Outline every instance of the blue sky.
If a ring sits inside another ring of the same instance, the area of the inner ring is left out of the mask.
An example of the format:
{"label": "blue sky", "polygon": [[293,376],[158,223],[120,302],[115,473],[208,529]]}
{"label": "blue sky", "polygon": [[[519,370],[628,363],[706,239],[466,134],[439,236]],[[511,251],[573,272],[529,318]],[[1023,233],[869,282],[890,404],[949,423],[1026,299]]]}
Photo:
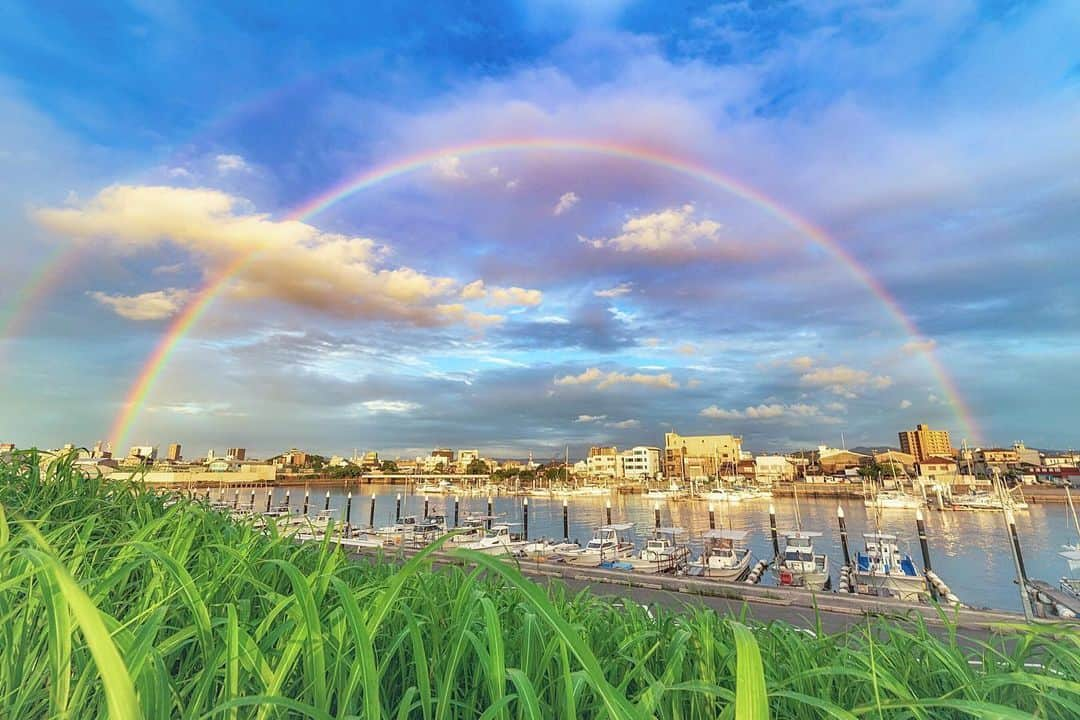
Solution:
{"label": "blue sky", "polygon": [[[183,442],[193,452],[242,444],[266,454],[292,444],[330,453],[370,447],[409,456],[436,445],[478,446],[493,454],[555,456],[563,446],[661,444],[663,431],[738,433],[753,450],[895,441],[897,430],[922,421],[970,435],[923,351],[933,351],[971,408],[985,444],[1076,445],[1075,409],[1080,401],[1080,298],[1074,265],[1080,235],[1080,12],[1074,2],[821,2],[801,3],[487,2],[407,4],[110,3],[91,9],[76,4],[8,3],[0,11],[0,376],[0,442],[89,444],[107,436],[126,394],[173,318],[196,300],[202,285],[241,254],[260,248],[174,352],[132,425],[128,442]],[[362,191],[301,222],[286,222],[289,212],[348,177],[419,152],[512,137],[544,137],[646,148],[723,172],[821,228],[883,285],[923,334],[917,342],[843,262],[758,205],[667,167],[587,153],[523,150],[453,155]],[[67,259],[42,298],[23,301],[27,281],[57,254]]]}

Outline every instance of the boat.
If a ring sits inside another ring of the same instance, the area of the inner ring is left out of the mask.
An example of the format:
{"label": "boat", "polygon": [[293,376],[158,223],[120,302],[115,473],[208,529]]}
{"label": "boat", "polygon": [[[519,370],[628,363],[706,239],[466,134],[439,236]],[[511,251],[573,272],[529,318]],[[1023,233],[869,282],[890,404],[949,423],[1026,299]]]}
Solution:
{"label": "boat", "polygon": [[634,527],[631,523],[620,523],[600,527],[595,530],[592,537],[585,547],[575,551],[568,552],[561,555],[564,561],[571,564],[598,566],[605,561],[621,560],[631,556],[636,548],[633,543],[622,538]]}
{"label": "boat", "polygon": [[553,540],[541,539],[526,543],[518,553],[519,557],[536,561],[561,561],[563,554],[581,550],[579,543],[562,540]]}
{"label": "boat", "polygon": [[610,488],[599,486],[591,486],[587,485],[576,488],[568,489],[563,489],[554,491],[554,495],[561,497],[578,496],[593,497],[610,495]]}
{"label": "boat", "polygon": [[924,505],[924,501],[920,498],[909,494],[901,490],[884,490],[874,494],[870,497],[864,498],[864,506],[879,509],[918,509]]}
{"label": "boat", "polygon": [[746,486],[735,486],[729,489],[722,487],[715,487],[711,490],[706,492],[701,495],[702,499],[712,502],[724,502],[735,503],[769,498],[773,497],[771,491],[766,489]]}
{"label": "boat", "polygon": [[831,585],[828,555],[815,553],[814,539],[822,536],[822,532],[795,530],[784,533],[785,544],[782,554],[778,559],[775,571],[780,586],[803,587],[814,590],[820,590]]}
{"label": "boat", "polygon": [[614,569],[623,569],[646,573],[654,573],[673,572],[685,565],[690,555],[690,549],[685,540],[687,533],[683,528],[657,528],[639,553],[622,559],[602,562],[599,567]]}
{"label": "boat", "polygon": [[1064,551],[1058,554],[1065,559],[1066,559],[1070,574],[1069,576],[1063,576],[1060,581],[1060,587],[1062,591],[1080,600],[1080,545],[1077,546],[1070,546]]}
{"label": "boat", "polygon": [[681,489],[677,483],[672,482],[666,490],[660,489],[651,489],[642,494],[645,499],[663,500],[668,500],[680,498],[687,494]]}
{"label": "boat", "polygon": [[421,495],[442,494],[456,494],[460,493],[460,489],[456,488],[449,480],[442,480],[437,484],[427,484],[417,487],[416,493]]}
{"label": "boat", "polygon": [[513,555],[519,552],[527,543],[511,532],[509,524],[501,523],[494,526],[480,539],[461,544],[459,548],[493,555]]}
{"label": "boat", "polygon": [[977,510],[992,510],[1001,511],[1006,505],[1013,510],[1024,510],[1029,507],[1026,502],[1013,499],[1011,495],[1005,492],[1005,502],[999,495],[986,491],[980,491],[976,490],[965,494],[953,495],[950,499],[950,506],[956,509]]}
{"label": "boat", "polygon": [[909,554],[900,551],[895,535],[877,532],[864,534],[864,549],[856,553],[855,564],[851,574],[857,593],[882,597],[891,597],[907,601],[919,601],[929,597],[929,590],[925,576],[920,572]]}
{"label": "boat", "polygon": [[688,563],[688,576],[736,582],[742,580],[749,572],[753,553],[746,545],[747,531],[739,530],[719,530],[713,529],[703,533],[703,552],[699,558]]}
{"label": "boat", "polygon": [[473,542],[482,538],[485,534],[485,525],[487,521],[497,519],[493,516],[479,515],[468,515],[460,527],[454,529],[454,534],[449,540],[451,543],[458,544]]}

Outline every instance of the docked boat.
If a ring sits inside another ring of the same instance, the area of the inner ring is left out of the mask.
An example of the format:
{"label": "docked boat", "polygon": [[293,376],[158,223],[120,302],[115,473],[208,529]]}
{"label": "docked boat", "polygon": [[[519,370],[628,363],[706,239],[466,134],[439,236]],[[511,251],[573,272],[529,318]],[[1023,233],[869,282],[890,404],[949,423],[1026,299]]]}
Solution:
{"label": "docked boat", "polygon": [[565,541],[541,539],[534,541],[527,542],[518,553],[519,557],[535,561],[561,561],[563,554],[580,551],[581,547],[578,543]]}
{"label": "docked boat", "polygon": [[735,486],[731,488],[716,487],[711,490],[706,492],[701,495],[702,499],[712,502],[721,502],[736,503],[762,499],[772,498],[772,491],[762,488],[743,486]]}
{"label": "docked boat", "polygon": [[907,493],[901,490],[883,490],[863,499],[866,507],[878,509],[917,509],[923,506],[924,502],[921,498]]}
{"label": "docked boat", "polygon": [[450,542],[456,544],[462,544],[476,541],[485,536],[485,523],[496,518],[483,515],[468,515],[460,527],[454,529],[454,535],[450,538]]}
{"label": "docked boat", "polygon": [[702,555],[689,563],[687,572],[688,576],[736,582],[742,580],[749,573],[752,559],[751,549],[746,545],[747,531],[739,530],[714,530],[705,531],[703,535],[704,545]]}
{"label": "docked boat", "polygon": [[1080,545],[1070,547],[1066,550],[1060,553],[1060,556],[1066,559],[1069,570],[1069,575],[1061,577],[1060,586],[1062,591],[1080,600]]}
{"label": "docked boat", "polygon": [[916,566],[910,555],[899,550],[896,535],[880,533],[865,533],[864,538],[864,549],[856,553],[856,562],[851,574],[857,593],[882,597],[891,597],[907,601],[919,601],[930,597],[926,578]]}
{"label": "docked boat", "polygon": [[442,494],[457,494],[461,492],[459,488],[455,487],[449,480],[442,480],[436,484],[427,484],[417,487],[416,493],[421,495]]}
{"label": "docked boat", "polygon": [[645,545],[639,553],[620,560],[602,562],[600,567],[612,567],[646,573],[656,573],[673,572],[685,565],[690,555],[690,548],[686,541],[687,531],[681,528],[657,528],[652,537],[646,540]]}
{"label": "docked boat", "polygon": [[493,555],[515,555],[527,544],[523,539],[512,533],[509,524],[502,523],[495,525],[480,539],[458,545],[460,548]]}
{"label": "docked boat", "polygon": [[593,566],[599,566],[602,562],[609,561],[622,560],[632,556],[635,548],[634,543],[626,539],[627,534],[634,528],[630,522],[602,526],[598,528],[584,548],[566,553],[561,556],[566,563]]}
{"label": "docked boat", "polygon": [[820,590],[831,585],[829,559],[827,555],[815,552],[814,539],[822,536],[822,532],[796,530],[785,533],[785,545],[775,570],[778,582],[782,586],[803,587],[814,590]]}
{"label": "docked boat", "polygon": [[1028,508],[1028,504],[1024,501],[1014,499],[1010,494],[1006,493],[1004,502],[997,494],[986,491],[972,491],[972,492],[960,495],[953,495],[950,499],[950,506],[956,509],[973,510],[993,510],[1000,511],[1006,506],[1013,510],[1024,510]]}

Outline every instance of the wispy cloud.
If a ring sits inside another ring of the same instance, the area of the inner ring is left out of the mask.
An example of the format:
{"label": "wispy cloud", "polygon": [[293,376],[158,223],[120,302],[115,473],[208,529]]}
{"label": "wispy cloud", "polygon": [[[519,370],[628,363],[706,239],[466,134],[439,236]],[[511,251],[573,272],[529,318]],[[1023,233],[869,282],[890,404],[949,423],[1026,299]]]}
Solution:
{"label": "wispy cloud", "polygon": [[563,194],[559,199],[552,211],[554,215],[558,216],[563,214],[573,208],[580,200],[579,196],[574,192],[570,191]]}
{"label": "wispy cloud", "polygon": [[90,297],[99,303],[108,307],[119,316],[134,321],[150,321],[166,319],[178,314],[190,297],[191,291],[184,289],[169,288],[162,290],[148,292],[133,296],[113,295],[100,291],[89,292]]}
{"label": "wispy cloud", "polygon": [[652,374],[636,373],[625,373],[614,371],[605,372],[593,367],[577,375],[572,375],[556,378],[555,384],[562,386],[593,385],[598,389],[607,389],[618,385],[631,384],[664,389],[679,389],[679,384],[673,378],[670,373]]}
{"label": "wispy cloud", "polygon": [[615,298],[624,296],[630,293],[633,288],[632,282],[624,282],[609,288],[597,290],[593,291],[594,296],[602,298]]}

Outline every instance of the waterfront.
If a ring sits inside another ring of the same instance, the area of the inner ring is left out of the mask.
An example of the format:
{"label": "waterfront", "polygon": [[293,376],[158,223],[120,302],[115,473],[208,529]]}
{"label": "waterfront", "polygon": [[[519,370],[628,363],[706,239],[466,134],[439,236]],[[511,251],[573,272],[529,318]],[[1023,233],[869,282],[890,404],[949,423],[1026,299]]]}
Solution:
{"label": "waterfront", "polygon": [[[1021,609],[1013,562],[1000,513],[925,510],[933,567],[969,607],[1017,611]],[[1036,505],[1015,514],[1028,576],[1055,584],[1065,571],[1065,562],[1058,554],[1063,544],[1076,539],[1065,505]],[[371,496],[375,496],[375,525],[393,524],[398,493],[402,497],[402,515],[423,515],[425,498],[402,485],[354,485],[310,488],[309,513],[313,515],[324,509],[328,489],[331,508],[344,517],[347,490],[353,492],[351,523],[366,527],[370,516]],[[569,499],[569,537],[585,542],[595,527],[605,522],[605,501],[611,500],[613,522],[633,522],[639,546],[654,526],[654,502],[640,495],[614,495],[607,497],[573,497]],[[863,532],[883,531],[898,535],[902,547],[922,566],[913,510],[884,510],[878,527],[861,500],[839,500],[846,514],[851,552],[861,546]],[[749,531],[748,543],[758,559],[772,557],[768,521],[769,499],[734,504],[714,503],[716,526]],[[837,500],[801,497],[799,505],[803,529],[823,532],[818,549],[831,555],[834,587],[843,555],[836,517]],[[707,501],[660,502],[661,523],[687,529],[694,552],[700,551],[701,535],[709,526]],[[529,496],[529,537],[562,537],[562,498]],[[494,496],[494,513],[508,523],[522,522],[523,496]],[[774,498],[780,532],[795,527],[794,499]],[[304,486],[273,487],[272,505],[280,507],[289,491],[291,508],[303,507]],[[487,497],[470,496],[460,498],[460,517],[487,512]],[[430,514],[445,512],[452,524],[454,497],[441,495],[427,496]],[[266,489],[256,489],[255,508],[266,507]],[[250,489],[242,489],[238,502],[251,503]],[[772,573],[765,573],[763,584],[773,584]],[[230,501],[235,493],[226,489],[224,497]]]}

